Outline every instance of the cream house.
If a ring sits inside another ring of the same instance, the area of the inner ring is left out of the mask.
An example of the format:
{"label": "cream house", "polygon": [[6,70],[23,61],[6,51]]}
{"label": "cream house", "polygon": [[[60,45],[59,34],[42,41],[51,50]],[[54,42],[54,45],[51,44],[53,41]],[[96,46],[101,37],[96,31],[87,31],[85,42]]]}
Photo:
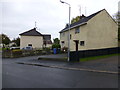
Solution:
{"label": "cream house", "polygon": [[[118,26],[111,16],[109,14],[104,8],[103,10],[101,10],[89,16],[85,17],[86,16],[81,16],[80,20],[79,21],[74,23],[70,25],[71,29],[70,30],[70,51],[74,51],[89,50],[99,49],[110,48],[118,47]],[[60,32],[60,41],[62,49],[64,47],[68,47],[68,31],[69,27],[67,26],[62,30]]]}
{"label": "cream house", "polygon": [[[49,48],[51,44],[52,46],[51,35],[46,35],[42,34],[35,29],[37,28],[34,28],[30,30],[23,33],[19,34],[21,36],[20,39],[20,47],[21,49],[28,46],[32,46],[34,48],[43,48],[44,46],[44,44],[45,44],[46,48],[48,46]],[[46,38],[47,36],[47,40]],[[44,42],[45,42],[47,43],[44,43]]]}

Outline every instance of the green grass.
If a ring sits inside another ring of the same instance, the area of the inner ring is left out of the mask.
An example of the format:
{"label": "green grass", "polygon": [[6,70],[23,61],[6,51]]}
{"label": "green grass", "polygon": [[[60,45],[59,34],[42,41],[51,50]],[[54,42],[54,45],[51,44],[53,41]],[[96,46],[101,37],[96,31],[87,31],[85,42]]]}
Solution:
{"label": "green grass", "polygon": [[120,54],[120,53],[118,54],[112,54],[108,55],[96,56],[92,57],[82,58],[81,57],[80,62],[88,61],[92,60],[96,60],[106,58],[113,56],[119,56]]}

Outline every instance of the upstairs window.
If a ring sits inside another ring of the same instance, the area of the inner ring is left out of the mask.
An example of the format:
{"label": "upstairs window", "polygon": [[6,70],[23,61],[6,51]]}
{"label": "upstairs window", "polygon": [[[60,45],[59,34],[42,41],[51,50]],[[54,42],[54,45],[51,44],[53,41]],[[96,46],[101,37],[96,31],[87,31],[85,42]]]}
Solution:
{"label": "upstairs window", "polygon": [[63,31],[62,36],[65,36],[65,32],[64,33]]}
{"label": "upstairs window", "polygon": [[75,28],[75,34],[80,33],[80,27],[76,27],[78,28]]}

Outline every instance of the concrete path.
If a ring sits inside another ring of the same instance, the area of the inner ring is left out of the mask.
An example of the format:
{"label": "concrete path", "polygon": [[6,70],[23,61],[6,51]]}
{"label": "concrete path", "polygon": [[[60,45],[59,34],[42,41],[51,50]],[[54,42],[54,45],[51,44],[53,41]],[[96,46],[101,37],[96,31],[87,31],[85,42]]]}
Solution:
{"label": "concrete path", "polygon": [[[102,59],[94,60],[83,62],[76,63],[66,62],[63,61],[63,62],[55,60],[44,60],[32,59],[21,61],[17,60],[16,64],[17,63],[22,64],[33,65],[47,67],[56,68],[63,69],[78,70],[90,71],[95,72],[100,72],[109,73],[118,74],[118,56],[113,56],[111,57]],[[58,57],[56,58],[66,57],[66,54],[60,54],[56,55],[49,55],[39,56],[42,57],[50,58],[54,58]]]}

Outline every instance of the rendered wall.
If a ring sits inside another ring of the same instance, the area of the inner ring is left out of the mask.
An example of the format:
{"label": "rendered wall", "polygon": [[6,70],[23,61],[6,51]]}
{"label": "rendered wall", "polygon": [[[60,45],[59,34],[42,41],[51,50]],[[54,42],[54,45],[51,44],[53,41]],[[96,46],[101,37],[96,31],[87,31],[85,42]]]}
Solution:
{"label": "rendered wall", "polygon": [[20,48],[22,49],[24,47],[28,46],[28,44],[32,44],[32,47],[35,48],[42,48],[43,44],[43,37],[41,36],[21,36],[20,41]]}
{"label": "rendered wall", "polygon": [[[72,36],[71,40],[70,41],[70,51],[75,51],[76,48],[74,40],[79,40],[79,41],[78,49],[81,50],[85,50],[98,49],[107,48],[118,47],[118,39],[117,41],[118,35],[118,27],[117,25],[111,17],[106,11],[107,10],[104,10],[98,14],[87,22],[87,24],[85,25],[80,26],[80,33],[75,34],[75,29],[71,29],[70,32],[70,33]],[[63,46],[61,42],[61,41],[65,41],[65,42],[64,46],[68,47],[68,31],[64,32],[65,34],[64,36],[63,33],[60,33],[60,41],[62,48]],[[83,46],[80,45],[80,41],[85,41],[85,45]]]}

